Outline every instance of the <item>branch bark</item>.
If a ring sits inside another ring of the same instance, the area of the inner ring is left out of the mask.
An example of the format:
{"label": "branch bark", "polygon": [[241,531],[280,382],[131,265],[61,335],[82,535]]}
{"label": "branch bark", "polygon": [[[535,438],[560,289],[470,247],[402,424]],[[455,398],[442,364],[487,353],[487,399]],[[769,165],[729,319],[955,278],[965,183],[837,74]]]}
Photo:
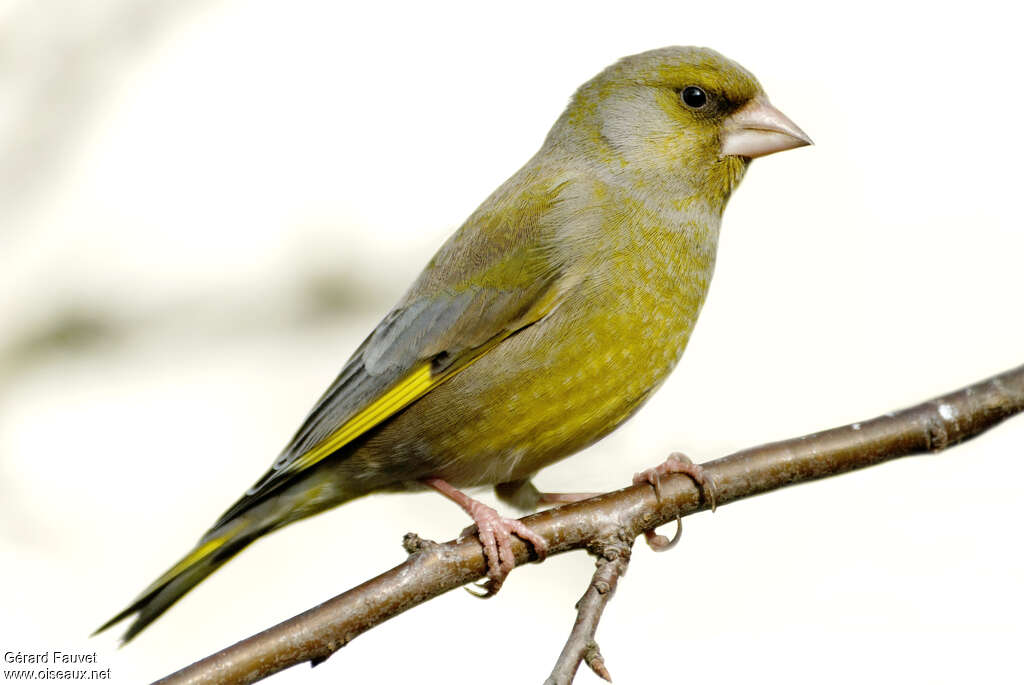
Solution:
{"label": "branch bark", "polygon": [[585,661],[597,675],[610,683],[611,677],[606,667],[595,639],[596,630],[604,609],[614,593],[618,580],[625,572],[630,561],[633,538],[621,535],[608,540],[600,541],[589,550],[597,557],[597,568],[588,589],[577,605],[578,615],[569,637],[545,685],[570,685],[581,662]]}
{"label": "branch bark", "polygon": [[[755,447],[701,465],[707,475],[716,481],[718,506],[780,488],[840,474],[909,455],[940,451],[978,435],[1024,409],[1024,369],[1023,365],[970,386],[901,411],[811,435]],[[195,663],[159,681],[164,684],[251,683],[299,663],[324,660],[361,633],[417,605],[484,576],[487,566],[476,538],[437,544],[409,535],[404,543],[411,556],[402,564],[314,608]],[[685,475],[664,477],[660,502],[649,485],[634,486],[526,517],[522,521],[549,542],[549,556],[577,549],[593,549],[603,541],[618,539],[632,540],[645,531],[708,507],[695,484]],[[581,631],[591,639],[606,598],[590,613]],[[517,566],[531,560],[527,546],[518,539],[514,548]],[[625,564],[614,570],[616,580]],[[592,588],[603,570],[600,564]]]}

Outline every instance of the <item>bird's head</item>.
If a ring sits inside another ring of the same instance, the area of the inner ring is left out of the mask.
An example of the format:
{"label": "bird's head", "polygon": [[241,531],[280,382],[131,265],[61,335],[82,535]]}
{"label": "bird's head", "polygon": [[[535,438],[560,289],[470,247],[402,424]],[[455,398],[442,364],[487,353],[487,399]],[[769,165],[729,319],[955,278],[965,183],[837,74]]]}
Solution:
{"label": "bird's head", "polygon": [[658,186],[674,194],[697,194],[715,204],[724,204],[752,158],[810,144],[810,139],[791,121],[771,104],[757,80],[743,67],[710,49],[695,47],[667,47],[623,58],[580,87],[552,134],[552,139],[563,139],[606,171],[627,182]]}

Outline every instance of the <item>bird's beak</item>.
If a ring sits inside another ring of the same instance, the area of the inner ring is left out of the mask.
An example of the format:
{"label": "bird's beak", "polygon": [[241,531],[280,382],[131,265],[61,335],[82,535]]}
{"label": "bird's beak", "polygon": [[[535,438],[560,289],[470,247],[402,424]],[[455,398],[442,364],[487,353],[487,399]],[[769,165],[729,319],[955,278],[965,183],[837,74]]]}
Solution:
{"label": "bird's beak", "polygon": [[725,119],[722,126],[720,157],[732,155],[753,158],[812,144],[811,139],[793,122],[762,96],[751,101]]}

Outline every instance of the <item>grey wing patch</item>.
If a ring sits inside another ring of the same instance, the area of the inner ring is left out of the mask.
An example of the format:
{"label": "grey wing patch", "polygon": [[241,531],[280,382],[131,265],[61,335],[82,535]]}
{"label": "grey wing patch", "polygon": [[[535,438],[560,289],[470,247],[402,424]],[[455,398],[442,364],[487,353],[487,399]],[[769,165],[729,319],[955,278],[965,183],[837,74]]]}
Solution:
{"label": "grey wing patch", "polygon": [[446,350],[433,350],[429,343],[436,339],[464,313],[474,293],[468,292],[455,296],[441,296],[417,300],[404,307],[392,310],[358,348],[336,379],[319,400],[273,466],[273,471],[280,471],[321,442],[360,410],[389,388],[419,361],[433,357]]}
{"label": "grey wing patch", "polygon": [[[334,382],[321,398],[275,464],[274,470],[281,470],[329,436],[355,414],[397,382],[418,363],[427,360],[450,362],[463,352],[481,346],[521,317],[535,298],[489,288],[472,287],[457,294],[443,293],[413,301],[389,313],[361,345]],[[516,308],[516,299],[522,300]]]}
{"label": "grey wing patch", "polygon": [[395,368],[407,370],[416,362],[433,356],[447,350],[437,348],[436,342],[445,337],[445,333],[455,328],[456,322],[465,315],[468,308],[481,292],[471,289],[455,295],[441,294],[432,298],[416,300],[403,309],[398,311],[396,316],[390,316],[369,336],[363,358],[364,365],[369,373],[379,374]]}

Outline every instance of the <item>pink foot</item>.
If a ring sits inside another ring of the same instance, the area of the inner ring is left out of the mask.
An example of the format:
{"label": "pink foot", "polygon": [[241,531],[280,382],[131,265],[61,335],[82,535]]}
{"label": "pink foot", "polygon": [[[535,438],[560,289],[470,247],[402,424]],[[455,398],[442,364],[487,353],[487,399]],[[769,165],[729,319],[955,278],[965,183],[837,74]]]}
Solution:
{"label": "pink foot", "polygon": [[695,464],[685,455],[679,452],[672,452],[664,463],[634,475],[633,484],[650,483],[654,488],[660,501],[661,495],[660,478],[666,475],[678,473],[687,475],[693,480],[710,506],[712,511],[716,509],[717,487],[712,479],[706,475],[704,469],[699,465]]}
{"label": "pink foot", "polygon": [[[439,478],[427,478],[422,481],[459,505],[472,517],[476,525],[476,532],[482,544],[488,568],[488,581],[482,585],[483,593],[472,593],[482,597],[489,597],[498,592],[505,579],[515,565],[515,558],[511,545],[511,535],[516,535],[532,546],[539,560],[543,560],[546,555],[548,548],[546,541],[518,520],[502,517],[492,508],[470,497]],[[463,531],[463,537],[473,531],[471,527]]]}
{"label": "pink foot", "polygon": [[[648,483],[653,485],[657,498],[661,500],[661,477],[669,474],[680,473],[688,476],[694,481],[704,498],[710,505],[712,511],[716,510],[717,498],[717,487],[712,478],[706,475],[704,469],[699,465],[695,464],[684,454],[677,452],[673,452],[664,463],[636,474],[633,479],[633,484]],[[681,521],[677,518],[677,530],[671,541],[652,530],[644,532],[645,538],[649,547],[656,551],[662,551],[672,548],[678,541],[681,534]]]}

